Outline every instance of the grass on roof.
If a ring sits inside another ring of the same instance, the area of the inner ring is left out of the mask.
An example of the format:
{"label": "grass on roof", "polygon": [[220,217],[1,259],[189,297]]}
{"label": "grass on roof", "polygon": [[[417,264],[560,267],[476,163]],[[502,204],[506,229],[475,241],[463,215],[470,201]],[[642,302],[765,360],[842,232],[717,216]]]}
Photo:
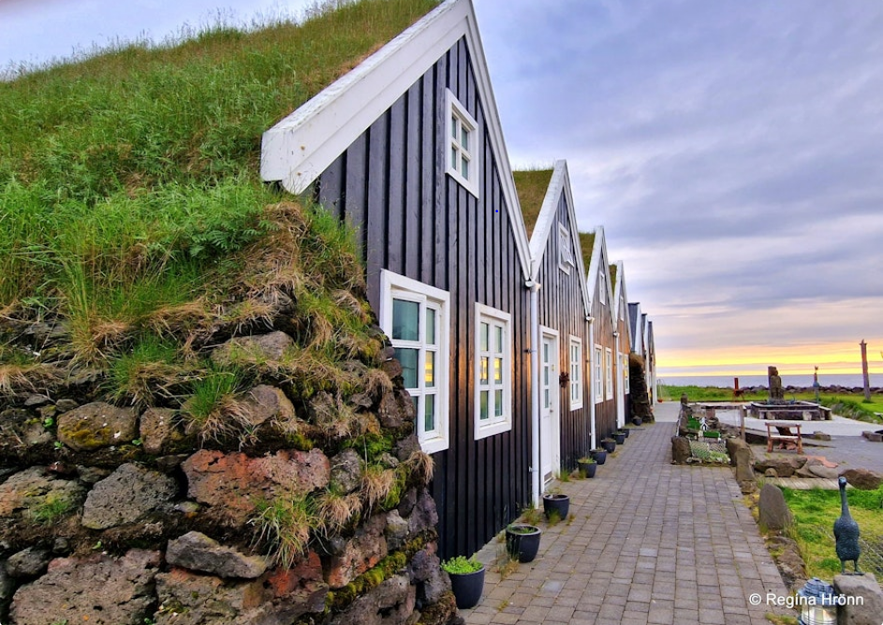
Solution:
{"label": "grass on roof", "polygon": [[579,239],[585,270],[588,271],[590,267],[595,238],[595,233],[593,232],[588,233],[584,232],[579,232]]}
{"label": "grass on roof", "polygon": [[553,169],[531,169],[533,170],[514,171],[513,175],[528,236],[530,237],[537,220],[553,173]]}
{"label": "grass on roof", "polygon": [[615,288],[617,272],[617,267],[614,263],[609,265],[610,280],[611,288]]}
{"label": "grass on roof", "polygon": [[30,315],[69,315],[86,306],[109,323],[203,296],[234,252],[268,233],[263,209],[280,198],[259,181],[258,168],[262,133],[434,7],[434,0],[366,0],[312,17],[302,24],[272,23],[267,28],[245,32],[227,27],[215,27],[173,47],[131,46],[26,74],[0,85],[0,279],[0,312]]}

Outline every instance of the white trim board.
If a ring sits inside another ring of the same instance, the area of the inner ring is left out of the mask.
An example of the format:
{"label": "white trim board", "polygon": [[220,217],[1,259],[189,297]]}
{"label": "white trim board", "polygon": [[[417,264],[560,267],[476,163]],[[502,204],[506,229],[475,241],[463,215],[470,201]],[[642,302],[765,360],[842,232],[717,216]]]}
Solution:
{"label": "white trim board", "polygon": [[530,258],[529,245],[489,75],[471,0],[447,0],[438,7],[396,37],[371,56],[264,133],[262,138],[261,176],[264,181],[280,182],[291,193],[300,194],[377,119],[464,36],[471,56],[478,94],[484,108],[486,127],[498,168],[504,198],[512,224],[525,281],[530,278]]}

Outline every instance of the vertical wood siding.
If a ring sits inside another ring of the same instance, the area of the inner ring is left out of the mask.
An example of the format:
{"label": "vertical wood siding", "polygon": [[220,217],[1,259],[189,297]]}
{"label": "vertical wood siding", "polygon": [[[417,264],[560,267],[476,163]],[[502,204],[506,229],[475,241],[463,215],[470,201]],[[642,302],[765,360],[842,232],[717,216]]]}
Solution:
{"label": "vertical wood siding", "polygon": [[[605,354],[608,347],[615,355],[615,339],[613,335],[615,327],[611,318],[610,306],[612,306],[612,296],[607,296],[607,304],[602,304],[598,296],[599,292],[599,282],[595,276],[595,291],[592,295],[592,315],[594,319],[594,343],[602,347],[602,359],[606,358]],[[616,375],[614,370],[614,390],[613,399],[606,400],[606,378],[604,381],[605,397],[603,401],[596,403],[596,424],[598,441],[610,435],[616,428],[616,402],[615,398],[618,391]],[[602,270],[606,270],[606,264],[601,262]],[[600,241],[594,244],[599,245]]]}
{"label": "vertical wood siding", "polygon": [[[585,308],[582,296],[581,277],[577,268],[573,267],[568,274],[559,268],[559,223],[570,231],[569,214],[566,197],[562,192],[558,202],[555,221],[547,241],[538,277],[541,288],[539,292],[539,324],[559,331],[559,372],[570,372],[569,346],[571,334],[581,339],[583,348],[583,408],[570,410],[570,385],[559,389],[561,468],[567,470],[575,470],[577,458],[587,455],[590,441],[590,399],[587,355],[591,354],[589,345],[588,324],[585,318]],[[575,258],[581,250],[572,249]]]}
{"label": "vertical wood siding", "polygon": [[[475,552],[516,516],[530,498],[530,452],[529,299],[495,159],[485,125],[485,115],[477,93],[465,39],[453,47],[321,175],[315,193],[320,202],[356,227],[366,263],[369,301],[379,311],[381,269],[386,269],[449,292],[451,298],[450,333],[451,338],[449,407],[450,449],[434,454],[436,468],[431,490],[438,506],[441,557]],[[474,318],[476,302],[511,313],[513,342],[513,430],[476,441],[474,435]],[[448,88],[477,121],[482,134],[480,199],[476,198],[446,174],[445,99]]]}

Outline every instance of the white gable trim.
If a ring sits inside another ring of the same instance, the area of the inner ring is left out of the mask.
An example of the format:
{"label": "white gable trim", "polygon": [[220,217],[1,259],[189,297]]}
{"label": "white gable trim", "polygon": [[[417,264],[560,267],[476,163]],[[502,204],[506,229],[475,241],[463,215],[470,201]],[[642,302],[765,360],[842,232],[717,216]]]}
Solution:
{"label": "white gable trim", "polygon": [[[604,270],[609,278],[608,257],[606,247],[606,240],[603,227],[598,225],[594,230],[595,238],[591,260],[587,275],[587,286],[589,294],[594,295],[598,279],[599,271]],[[613,293],[612,286],[609,279],[605,280],[607,301],[607,308],[610,314],[610,318],[614,326],[616,322],[615,311],[616,306],[613,297]]]}
{"label": "white gable trim", "polygon": [[471,0],[447,0],[356,67],[264,133],[262,139],[261,176],[264,181],[279,181],[288,192],[300,194],[414,83],[432,67],[440,57],[464,36],[471,56],[478,94],[485,113],[486,127],[497,163],[505,200],[513,229],[525,279],[530,277],[529,246],[487,67]]}
{"label": "white gable trim", "polygon": [[624,264],[623,261],[618,261],[613,264],[617,266],[617,272],[616,285],[614,289],[614,295],[616,302],[615,319],[618,326],[621,313],[623,319],[628,340],[625,344],[630,350],[631,346],[631,322],[628,307],[627,289],[626,291]]}
{"label": "white gable trim", "polygon": [[[568,167],[565,160],[558,160],[554,163],[553,171],[530,241],[530,254],[532,259],[531,280],[535,282],[539,280],[539,273],[552,231],[556,221],[559,199],[563,192],[567,204],[570,235],[578,275],[585,276],[586,272],[583,261],[576,218]],[[591,297],[585,280],[580,280],[582,291],[585,314],[588,318],[591,314]]]}

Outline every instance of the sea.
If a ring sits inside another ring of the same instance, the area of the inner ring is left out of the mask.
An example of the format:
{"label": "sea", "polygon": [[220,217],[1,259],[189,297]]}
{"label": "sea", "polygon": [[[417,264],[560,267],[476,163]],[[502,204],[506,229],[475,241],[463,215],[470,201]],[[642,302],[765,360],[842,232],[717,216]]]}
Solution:
{"label": "sea", "polygon": [[[768,379],[766,375],[747,375],[733,376],[711,375],[697,375],[675,376],[658,376],[658,383],[662,385],[711,387],[734,388],[734,377],[738,377],[740,388],[755,386],[768,386]],[[841,386],[849,388],[863,388],[862,374],[825,374],[819,373],[819,386]],[[784,388],[788,386],[809,388],[813,387],[813,374],[780,374]],[[883,387],[883,374],[870,372],[869,379],[871,387]]]}

